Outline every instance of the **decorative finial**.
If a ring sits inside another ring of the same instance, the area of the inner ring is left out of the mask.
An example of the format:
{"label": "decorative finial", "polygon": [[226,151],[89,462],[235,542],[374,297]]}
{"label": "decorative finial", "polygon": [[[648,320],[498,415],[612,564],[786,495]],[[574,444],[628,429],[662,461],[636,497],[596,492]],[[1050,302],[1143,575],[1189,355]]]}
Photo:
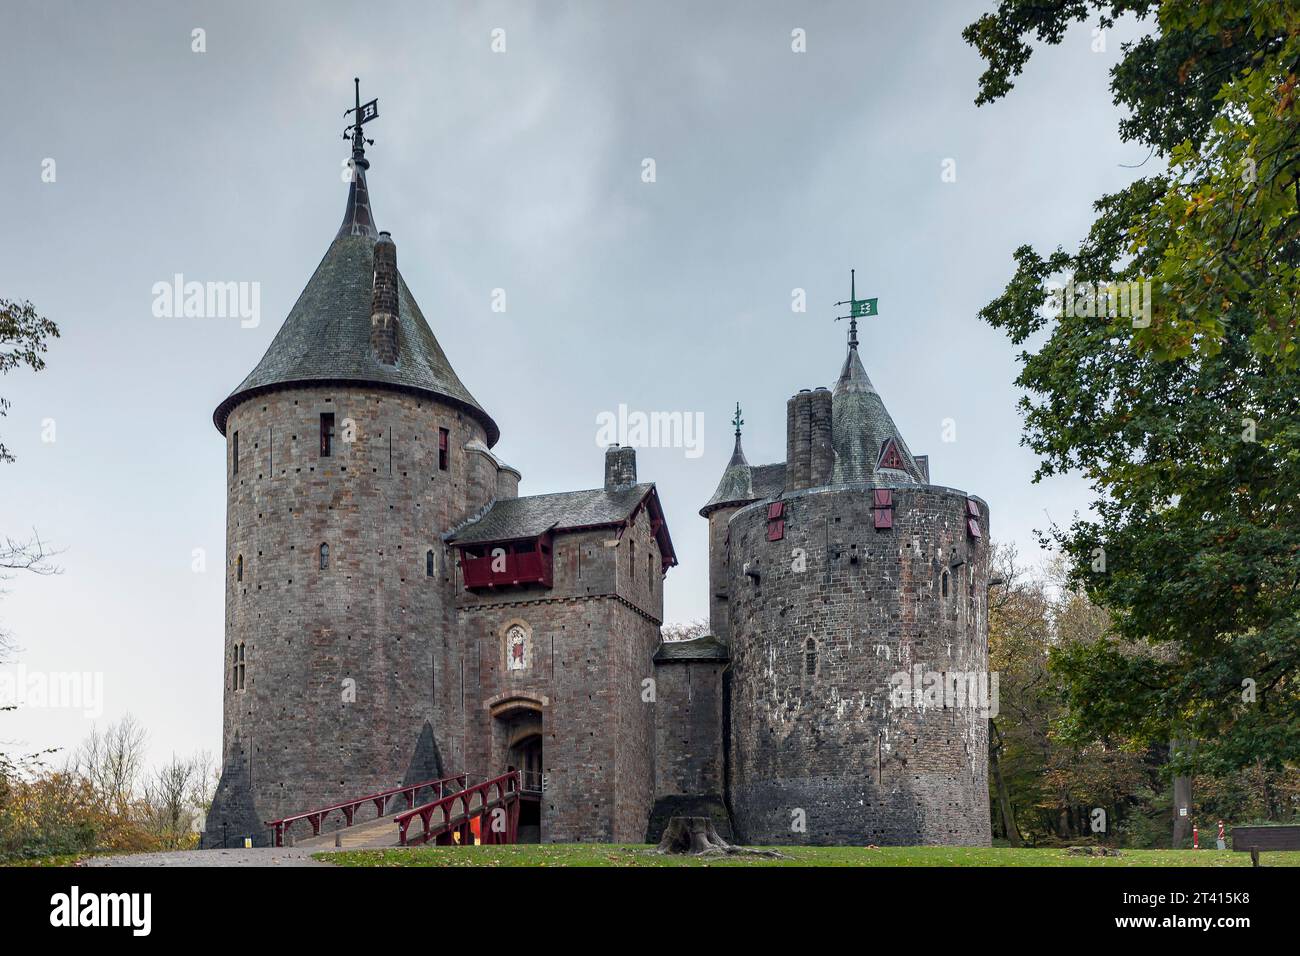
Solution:
{"label": "decorative finial", "polygon": [[874,298],[856,300],[855,281],[855,270],[851,268],[851,289],[850,300],[835,303],[836,307],[850,303],[850,315],[836,317],[836,321],[846,318],[850,319],[849,348],[853,350],[857,349],[859,342],[857,334],[857,318],[862,317],[870,317],[878,315],[878,299]]}
{"label": "decorative finial", "polygon": [[353,163],[364,170],[370,165],[364,156],[364,145],[374,145],[374,140],[364,138],[362,125],[378,117],[377,98],[365,104],[361,104],[359,92],[359,78],[354,78],[355,92],[355,107],[345,111],[344,116],[354,114],[354,122],[344,130],[343,139],[352,139],[353,153]]}
{"label": "decorative finial", "polygon": [[738,439],[741,435],[741,426],[745,423],[741,415],[741,406],[737,401],[736,410],[732,423],[735,428],[735,435]]}

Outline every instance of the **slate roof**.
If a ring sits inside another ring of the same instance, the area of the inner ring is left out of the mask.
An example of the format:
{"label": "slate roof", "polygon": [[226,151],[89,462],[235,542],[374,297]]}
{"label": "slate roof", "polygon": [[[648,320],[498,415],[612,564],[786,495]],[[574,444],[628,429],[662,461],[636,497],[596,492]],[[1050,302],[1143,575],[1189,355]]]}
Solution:
{"label": "slate roof", "polygon": [[224,434],[228,415],[237,404],[262,392],[293,385],[358,384],[385,386],[439,397],[476,418],[485,428],[489,448],[499,440],[499,427],[460,381],[399,272],[398,359],[394,366],[379,362],[370,346],[370,322],[375,232],[363,168],[350,186],[345,217],[338,233],[260,362],[214,412],[214,424]]}
{"label": "slate roof", "polygon": [[654,662],[729,661],[728,646],[716,636],[708,635],[696,639],[681,641],[662,641],[653,656]]}
{"label": "slate roof", "polygon": [[458,545],[506,541],[537,536],[550,529],[558,530],[621,524],[655,487],[653,483],[643,483],[610,490],[602,488],[496,500],[483,516],[448,536]]}
{"label": "slate roof", "polygon": [[737,431],[733,453],[716,490],[699,512],[703,517],[725,505],[743,503],[755,500],[753,491],[751,469],[744,455],[739,432]]}
{"label": "slate roof", "polygon": [[[841,373],[833,392],[832,423],[832,438],[835,454],[833,484],[864,482],[882,486],[920,483],[921,472],[878,393],[866,373],[855,344],[851,342]],[[877,471],[877,465],[885,440],[894,438],[906,467],[905,472],[893,469]]]}

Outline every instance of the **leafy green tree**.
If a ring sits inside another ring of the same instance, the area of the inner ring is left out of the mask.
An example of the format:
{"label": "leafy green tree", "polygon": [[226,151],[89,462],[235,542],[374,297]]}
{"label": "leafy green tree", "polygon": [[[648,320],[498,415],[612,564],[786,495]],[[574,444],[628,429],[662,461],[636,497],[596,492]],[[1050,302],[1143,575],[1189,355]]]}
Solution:
{"label": "leafy green tree", "polygon": [[[1296,310],[1300,297],[1300,116],[1296,72],[1300,56],[1300,0],[1006,0],[963,32],[988,63],[976,101],[983,104],[1008,94],[1032,51],[1030,40],[1059,44],[1072,23],[1095,17],[1104,28],[1129,13],[1151,29],[1126,47],[1110,83],[1125,139],[1146,145],[1166,167],[1095,203],[1097,218],[1075,252],[1016,249],[1014,276],[980,316],[1020,347],[1026,444],[1040,457],[1036,480],[1068,471],[1086,475],[1095,494],[1091,513],[1044,535],[1074,559],[1071,582],[1111,614],[1111,633],[1101,640],[1066,643],[1055,651],[1054,668],[1067,679],[1068,730],[1078,741],[1119,733],[1147,746],[1196,739],[1197,747],[1175,746],[1170,769],[1224,774],[1249,766],[1276,772],[1300,760],[1300,376]],[[1150,320],[1115,307],[1052,309],[1049,282],[1151,282]]]}

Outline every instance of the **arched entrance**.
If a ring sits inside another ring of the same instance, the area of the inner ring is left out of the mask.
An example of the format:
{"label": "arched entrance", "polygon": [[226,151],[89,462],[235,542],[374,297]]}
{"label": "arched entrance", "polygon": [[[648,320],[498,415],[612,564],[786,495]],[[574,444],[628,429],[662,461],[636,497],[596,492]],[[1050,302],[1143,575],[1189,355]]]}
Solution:
{"label": "arched entrance", "polygon": [[491,707],[493,722],[494,752],[501,756],[496,766],[513,768],[520,771],[521,797],[517,840],[521,843],[540,843],[542,838],[541,829],[542,778],[544,770],[543,751],[543,724],[542,701],[527,697],[512,697]]}

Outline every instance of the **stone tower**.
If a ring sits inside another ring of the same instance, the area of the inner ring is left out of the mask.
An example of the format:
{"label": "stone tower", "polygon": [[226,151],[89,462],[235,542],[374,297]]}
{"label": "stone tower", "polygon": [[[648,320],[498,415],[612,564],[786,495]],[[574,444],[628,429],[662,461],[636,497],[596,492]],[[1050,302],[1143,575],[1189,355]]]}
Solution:
{"label": "stone tower", "polygon": [[855,325],[836,388],[800,391],[787,402],[787,452],[784,464],[750,467],[739,440],[716,492],[700,513],[709,519],[711,630],[728,642],[731,663],[724,679],[726,800],[740,840],[771,844],[990,844],[987,786],[987,666],[988,508],[979,498],[930,483],[927,458],[912,455],[862,366]]}
{"label": "stone tower", "polygon": [[456,630],[456,569],[443,533],[481,509],[518,475],[486,451],[498,440],[498,427],[457,377],[398,269],[395,242],[375,228],[366,179],[368,164],[358,126],[353,136],[353,174],[341,227],[260,363],[217,408],[212,418],[227,443],[227,516],[223,775],[207,822],[206,846],[250,834],[265,843],[263,822],[341,799],[438,776],[447,768],[463,768],[465,723],[459,697],[437,690],[460,681],[465,650]]}

